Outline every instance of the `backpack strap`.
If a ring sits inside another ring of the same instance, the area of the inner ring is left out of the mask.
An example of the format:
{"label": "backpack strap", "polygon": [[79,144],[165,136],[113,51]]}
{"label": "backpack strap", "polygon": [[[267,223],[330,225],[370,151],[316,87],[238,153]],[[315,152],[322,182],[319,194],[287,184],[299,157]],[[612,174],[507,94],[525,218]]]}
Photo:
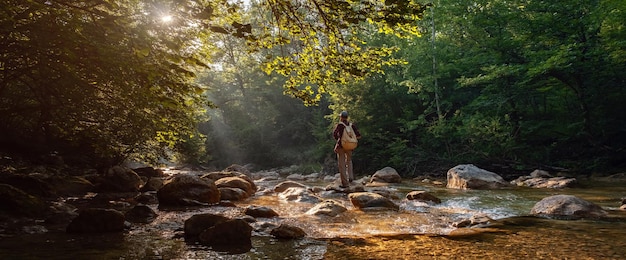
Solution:
{"label": "backpack strap", "polygon": [[343,121],[338,122],[344,126],[344,129],[341,130],[340,136],[338,140],[341,140],[343,136],[343,135],[346,130],[347,129],[349,135],[353,134],[354,132],[352,128],[352,124],[350,121],[347,126]]}
{"label": "backpack strap", "polygon": [[344,131],[349,128],[348,132],[352,132],[352,123],[348,123],[348,125],[344,124],[346,123],[341,122],[345,127],[344,126]]}

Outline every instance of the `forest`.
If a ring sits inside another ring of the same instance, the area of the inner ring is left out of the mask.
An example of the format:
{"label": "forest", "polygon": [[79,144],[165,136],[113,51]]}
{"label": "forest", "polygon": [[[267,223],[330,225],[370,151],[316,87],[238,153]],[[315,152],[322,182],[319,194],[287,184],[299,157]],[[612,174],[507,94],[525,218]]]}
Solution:
{"label": "forest", "polygon": [[363,136],[354,155],[355,173],[363,176],[388,165],[407,178],[465,163],[525,172],[541,168],[585,175],[613,173],[626,170],[626,2],[621,0],[545,1],[528,0],[452,1],[284,0],[220,1],[192,0],[5,0],[0,15],[0,154],[4,158],[20,158],[35,164],[49,163],[49,157],[62,158],[64,164],[79,167],[104,168],[130,160],[155,165],[166,161],[220,168],[233,164],[252,164],[262,168],[299,165],[305,170],[319,171],[334,161],[332,131],[341,111],[347,110]]}

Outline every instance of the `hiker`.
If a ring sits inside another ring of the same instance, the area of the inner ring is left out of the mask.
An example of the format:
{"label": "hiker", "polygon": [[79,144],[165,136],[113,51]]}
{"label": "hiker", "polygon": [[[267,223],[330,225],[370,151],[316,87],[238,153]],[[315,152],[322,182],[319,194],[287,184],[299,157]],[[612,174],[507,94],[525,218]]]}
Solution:
{"label": "hiker", "polygon": [[357,139],[362,138],[356,126],[348,121],[348,112],[343,110],[340,114],[340,122],[335,127],[333,131],[333,136],[336,141],[334,151],[337,155],[339,169],[341,182],[341,188],[345,188],[349,186],[349,183],[353,181],[354,177],[352,161],[352,150],[356,147]]}

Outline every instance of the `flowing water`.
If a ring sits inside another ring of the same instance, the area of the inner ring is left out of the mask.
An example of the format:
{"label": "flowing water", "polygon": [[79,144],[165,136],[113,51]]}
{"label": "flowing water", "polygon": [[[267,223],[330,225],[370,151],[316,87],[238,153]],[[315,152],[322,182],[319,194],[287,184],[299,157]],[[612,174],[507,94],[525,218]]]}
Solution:
{"label": "flowing water", "polygon": [[[454,190],[419,182],[407,181],[387,188],[399,197],[395,200],[401,210],[360,211],[352,206],[346,195],[322,191],[318,195],[340,201],[349,210],[336,217],[318,217],[304,214],[315,204],[283,200],[278,194],[260,192],[255,196],[232,207],[215,206],[176,211],[160,211],[157,219],[149,224],[135,224],[125,233],[76,235],[62,232],[32,232],[26,235],[0,237],[0,259],[626,259],[626,212],[618,210],[621,198],[626,196],[625,183],[614,182],[588,183],[582,188],[556,190],[519,188],[495,190]],[[279,213],[280,218],[260,219],[253,225],[252,249],[241,252],[219,252],[205,246],[186,242],[181,234],[184,220],[197,213],[216,213],[231,217],[241,217],[247,205],[267,206]],[[609,212],[609,217],[601,220],[554,220],[527,216],[533,205],[544,197],[558,194],[574,195],[598,204]],[[478,229],[482,232],[460,236],[448,235],[454,230],[453,223],[483,213],[501,223],[497,227]],[[285,223],[300,227],[308,233],[307,237],[299,240],[278,240],[268,235],[267,229]],[[403,199],[406,193],[413,190],[425,190],[442,199],[442,204],[432,205]],[[258,184],[271,189],[277,181]],[[325,187],[326,183],[306,183],[311,186]]]}

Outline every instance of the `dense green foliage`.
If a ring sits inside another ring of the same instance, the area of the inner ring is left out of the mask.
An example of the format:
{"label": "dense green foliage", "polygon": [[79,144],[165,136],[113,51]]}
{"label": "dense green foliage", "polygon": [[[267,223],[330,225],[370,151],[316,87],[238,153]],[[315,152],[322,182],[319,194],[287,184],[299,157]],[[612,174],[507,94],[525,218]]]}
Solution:
{"label": "dense green foliage", "polygon": [[[462,163],[504,164],[526,170],[536,167],[561,167],[586,171],[623,169],[626,156],[626,106],[623,101],[626,97],[626,81],[624,53],[626,34],[626,6],[621,0],[552,2],[542,1],[490,1],[486,3],[471,1],[440,1],[421,23],[425,37],[404,41],[382,38],[371,42],[392,43],[403,50],[396,55],[409,61],[405,67],[388,69],[386,75],[372,78],[358,85],[342,87],[343,94],[331,97],[336,111],[347,106],[365,131],[367,143],[358,155],[368,167],[373,168],[389,165],[401,169],[406,174],[413,174],[416,168],[423,170],[438,166]],[[435,31],[434,45],[431,36],[433,27]],[[408,86],[409,94],[404,91],[400,86]]]}
{"label": "dense green foliage", "polygon": [[21,151],[30,155],[51,152],[58,152],[77,162],[88,162],[105,165],[117,163],[135,152],[141,151],[143,156],[155,156],[159,142],[168,143],[193,132],[202,89],[193,82],[194,70],[203,65],[201,52],[185,51],[196,46],[193,28],[175,28],[162,23],[160,17],[142,13],[151,11],[151,6],[135,1],[4,1],[0,15],[0,46],[0,99],[1,141],[4,149]]}
{"label": "dense green foliage", "polygon": [[278,53],[268,53],[264,70],[269,73],[275,72],[288,78],[284,85],[286,93],[302,100],[307,104],[314,104],[320,101],[323,93],[332,93],[332,86],[366,78],[374,73],[381,73],[384,66],[400,64],[402,60],[388,57],[398,49],[394,46],[370,45],[363,41],[363,35],[382,33],[402,37],[419,36],[419,30],[415,23],[421,18],[427,5],[421,4],[413,0],[373,1],[330,0],[322,1],[311,0],[291,1],[281,1],[270,0],[261,2],[260,11],[271,14],[271,18],[261,22],[260,41],[253,43],[254,47],[271,48],[281,44]]}
{"label": "dense green foliage", "polygon": [[[379,63],[394,63],[384,58],[392,53],[386,48],[368,48],[353,34],[358,28],[379,29],[388,34],[407,35],[416,34],[414,22],[421,16],[424,7],[412,1],[363,2],[335,0],[321,1],[261,1],[248,10],[242,1],[172,0],[168,1],[146,0],[30,0],[26,1],[3,1],[0,16],[0,105],[0,141],[5,152],[19,152],[32,157],[48,153],[59,153],[74,163],[87,163],[104,166],[118,163],[130,157],[152,161],[174,150],[182,153],[182,161],[203,161],[210,155],[204,145],[206,137],[197,132],[205,108],[215,107],[202,96],[207,87],[220,88],[233,83],[227,78],[218,78],[213,86],[201,86],[196,76],[222,61],[213,59],[223,51],[224,41],[213,41],[220,35],[244,39],[249,51],[256,51],[254,62],[263,63],[264,70],[282,73],[286,77],[280,81],[286,92],[310,103],[318,102],[321,95],[311,95],[312,85],[318,94],[328,87],[331,78],[344,82],[380,70]],[[263,106],[263,102],[276,102],[273,95],[254,103],[242,100],[252,108],[243,115],[251,118],[240,118],[235,114],[226,116],[241,122],[255,121],[253,114],[262,115],[273,124],[277,124],[279,115],[253,110]],[[302,131],[272,131],[271,137],[281,137],[287,132],[302,135]],[[253,145],[273,139],[259,138],[256,143],[234,139],[241,145]],[[252,124],[257,128],[238,127],[254,133],[266,124]],[[358,69],[343,66],[349,62],[358,62]],[[226,76],[218,70],[207,78]],[[243,132],[234,136],[250,137]],[[236,85],[245,87],[241,79]],[[324,75],[313,77],[318,71]],[[232,113],[225,106],[222,111]],[[254,95],[263,93],[250,91]]]}
{"label": "dense green foliage", "polygon": [[56,151],[67,157],[110,165],[132,156],[153,160],[175,150],[180,161],[224,166],[233,163],[253,163],[266,167],[291,164],[324,163],[333,157],[331,131],[339,111],[348,110],[364,136],[354,158],[357,174],[367,174],[389,165],[407,176],[464,163],[507,165],[522,170],[544,167],[597,171],[623,169],[626,158],[626,73],[626,3],[618,0],[560,1],[436,1],[432,5],[410,1],[366,1],[332,0],[254,1],[250,4],[234,1],[173,0],[169,1],[136,0],[34,1],[6,1],[0,16],[0,139],[3,149],[35,154]]}
{"label": "dense green foliage", "polygon": [[[626,7],[621,1],[605,1],[563,2],[554,3],[542,1],[490,1],[486,3],[471,1],[438,1],[419,24],[423,38],[397,38],[385,35],[370,34],[366,28],[358,36],[369,48],[390,47],[397,48],[392,66],[383,66],[384,74],[368,74],[367,80],[343,82],[325,87],[322,92],[332,93],[325,98],[331,111],[323,118],[314,115],[309,123],[328,127],[313,127],[318,146],[315,153],[307,153],[307,147],[300,147],[301,154],[318,156],[312,159],[320,162],[332,155],[329,133],[339,111],[348,109],[364,135],[355,157],[357,172],[365,175],[385,166],[392,166],[405,175],[414,175],[427,171],[444,169],[459,163],[476,163],[488,167],[499,165],[524,172],[536,168],[580,170],[587,173],[623,169],[626,156],[626,115],[624,82],[626,32],[624,26]],[[317,110],[309,109],[307,115],[313,114]],[[282,129],[282,125],[274,125],[273,129]],[[307,97],[295,95],[308,102]],[[284,158],[274,153],[275,158]]]}

